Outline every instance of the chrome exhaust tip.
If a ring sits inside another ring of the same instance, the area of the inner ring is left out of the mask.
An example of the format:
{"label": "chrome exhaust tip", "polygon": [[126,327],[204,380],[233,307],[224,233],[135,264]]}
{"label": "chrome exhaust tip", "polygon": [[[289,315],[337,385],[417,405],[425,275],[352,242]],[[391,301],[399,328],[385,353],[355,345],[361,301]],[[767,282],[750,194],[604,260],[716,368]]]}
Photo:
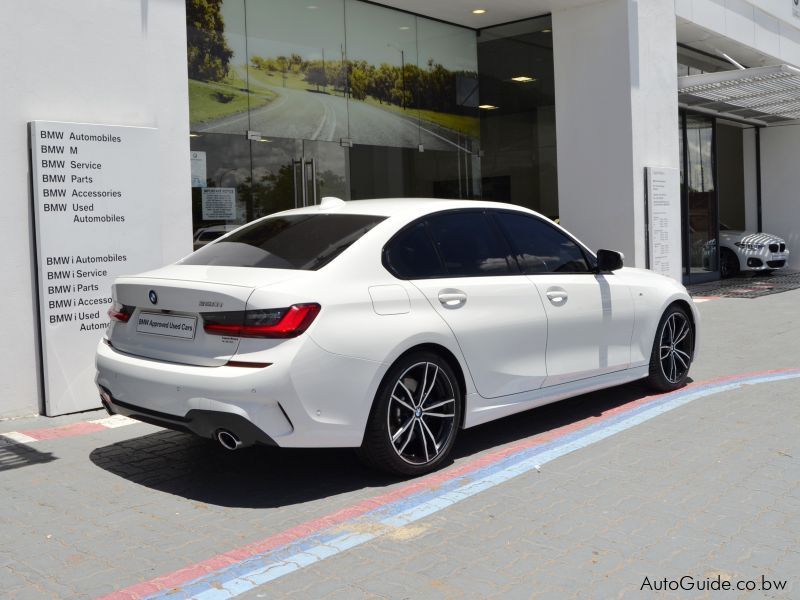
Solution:
{"label": "chrome exhaust tip", "polygon": [[217,430],[215,437],[219,444],[224,448],[231,451],[239,449],[242,445],[242,441],[233,433],[227,430]]}

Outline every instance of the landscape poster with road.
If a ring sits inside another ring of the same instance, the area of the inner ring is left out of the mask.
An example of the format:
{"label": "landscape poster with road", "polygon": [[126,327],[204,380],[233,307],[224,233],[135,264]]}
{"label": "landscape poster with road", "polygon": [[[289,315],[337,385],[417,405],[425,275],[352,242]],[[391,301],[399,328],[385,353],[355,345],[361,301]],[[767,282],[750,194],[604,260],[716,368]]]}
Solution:
{"label": "landscape poster with road", "polygon": [[479,136],[476,35],[473,31],[355,0],[327,0],[311,5],[290,0],[247,2],[246,9],[243,0],[187,0],[187,30],[191,127],[196,132],[243,133],[249,129],[270,137],[333,141],[348,139],[357,144],[410,147],[422,146],[431,150],[453,150],[473,143]]}

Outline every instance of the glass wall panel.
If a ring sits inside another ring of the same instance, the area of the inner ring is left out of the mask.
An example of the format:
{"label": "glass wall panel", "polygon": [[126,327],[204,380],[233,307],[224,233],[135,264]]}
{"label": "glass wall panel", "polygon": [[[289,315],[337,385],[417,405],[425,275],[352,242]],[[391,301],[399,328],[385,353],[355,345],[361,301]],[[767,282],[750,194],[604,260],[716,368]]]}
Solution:
{"label": "glass wall panel", "polygon": [[299,169],[298,164],[302,155],[302,142],[295,139],[262,137],[261,139],[251,141],[251,158],[253,167],[252,200],[248,221],[277,212],[301,206],[301,189],[299,185]]}
{"label": "glass wall panel", "polygon": [[686,172],[684,176],[686,204],[683,217],[687,220],[685,231],[688,231],[687,261],[688,274],[718,271],[717,260],[717,240],[718,232],[715,163],[714,152],[715,130],[713,117],[688,113],[685,117],[685,140]]}
{"label": "glass wall panel", "polygon": [[382,146],[418,147],[420,140],[418,104],[419,90],[423,85],[417,59],[417,18],[410,14],[354,0],[346,0],[346,22],[350,124],[350,136],[354,143]]}
{"label": "glass wall panel", "polygon": [[246,67],[245,17],[244,0],[187,0],[187,51],[189,87],[190,125],[192,130],[237,133],[245,133],[249,127],[249,109],[264,104],[268,99],[263,93],[248,91]]}
{"label": "glass wall panel", "polygon": [[553,219],[559,217],[556,160],[555,105],[551,17],[542,17],[481,30],[478,41],[481,117],[481,192],[484,199],[510,202],[532,208]]}
{"label": "glass wall panel", "polygon": [[477,43],[476,31],[420,17],[417,20],[417,30],[419,65],[418,81],[413,88],[416,94],[415,103],[420,112],[420,141],[425,150],[444,150],[464,152],[477,152],[481,132],[478,115],[479,93]]}
{"label": "glass wall panel", "polygon": [[312,3],[293,0],[248,1],[246,7],[247,29],[247,71],[251,90],[265,100],[262,104],[251,108],[250,129],[274,137],[337,141],[348,136],[347,81],[344,22],[344,0],[316,0]]}
{"label": "glass wall panel", "polygon": [[350,179],[352,199],[402,197],[475,198],[474,182],[474,171],[479,169],[476,158],[466,153],[444,150],[419,152],[418,149],[356,145],[350,151]]}
{"label": "glass wall panel", "polygon": [[[316,0],[312,3],[289,0],[186,0],[192,137],[192,150],[206,153],[208,173],[194,179],[195,228],[220,227],[292,207],[313,204],[327,194],[345,198],[425,196],[506,200],[533,207],[554,218],[558,214],[555,169],[555,135],[552,82],[552,51],[548,17],[494,28],[480,32],[357,0]],[[478,76],[479,61],[486,72],[482,82]],[[202,192],[202,186],[230,191]]]}
{"label": "glass wall panel", "polygon": [[[252,214],[253,184],[252,180],[250,142],[243,136],[208,133],[194,133],[190,139],[190,146],[193,156],[193,162],[200,162],[204,168],[193,168],[192,209],[195,249],[210,241],[250,219]],[[200,170],[205,172],[200,177]]]}

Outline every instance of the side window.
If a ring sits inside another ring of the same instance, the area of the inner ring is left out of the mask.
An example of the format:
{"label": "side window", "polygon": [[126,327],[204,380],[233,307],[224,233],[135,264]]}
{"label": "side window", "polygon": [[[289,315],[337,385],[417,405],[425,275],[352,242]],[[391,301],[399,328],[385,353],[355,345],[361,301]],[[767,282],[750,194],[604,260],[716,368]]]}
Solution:
{"label": "side window", "polygon": [[507,257],[508,252],[503,241],[498,235],[487,217],[481,212],[464,212],[444,213],[428,217],[430,230],[443,261],[448,275],[459,276],[505,275],[511,272]]}
{"label": "side window", "polygon": [[511,242],[522,270],[525,274],[546,273],[582,273],[591,271],[585,255],[579,246],[559,230],[535,217],[507,212],[496,212],[495,216]]}
{"label": "side window", "polygon": [[384,249],[384,263],[388,270],[401,279],[420,279],[436,277],[442,277],[444,273],[435,249],[425,229],[425,223],[418,223],[395,236]]}

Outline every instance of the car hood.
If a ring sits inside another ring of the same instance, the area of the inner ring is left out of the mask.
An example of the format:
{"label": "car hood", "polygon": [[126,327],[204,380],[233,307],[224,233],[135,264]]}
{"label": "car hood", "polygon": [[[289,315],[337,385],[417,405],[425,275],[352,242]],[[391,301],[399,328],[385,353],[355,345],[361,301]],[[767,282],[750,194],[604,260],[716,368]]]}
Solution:
{"label": "car hood", "polygon": [[736,242],[742,242],[752,244],[784,243],[783,239],[773,234],[731,230],[720,231],[720,242],[732,244]]}

